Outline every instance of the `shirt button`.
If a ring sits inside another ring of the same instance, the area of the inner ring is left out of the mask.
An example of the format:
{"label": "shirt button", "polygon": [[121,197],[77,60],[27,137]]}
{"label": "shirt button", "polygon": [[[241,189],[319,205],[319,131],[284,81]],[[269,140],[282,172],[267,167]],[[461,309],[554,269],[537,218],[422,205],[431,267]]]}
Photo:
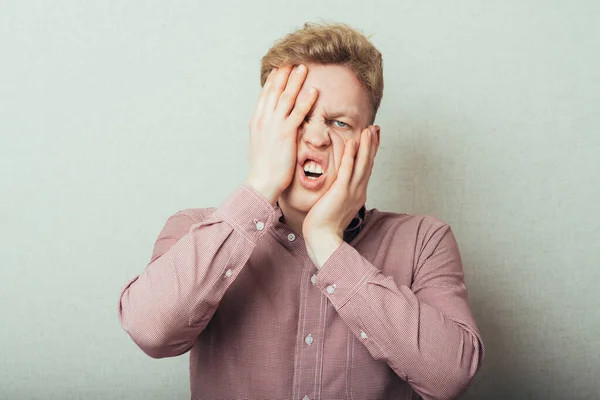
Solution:
{"label": "shirt button", "polygon": [[368,337],[366,333],[363,331],[362,330],[360,334],[362,339],[366,339]]}
{"label": "shirt button", "polygon": [[335,285],[331,285],[326,288],[328,294],[332,295],[335,291],[336,285],[334,284]]}
{"label": "shirt button", "polygon": [[305,338],[305,342],[309,345],[311,345],[313,343],[313,339],[311,334],[310,334]]}
{"label": "shirt button", "polygon": [[294,241],[296,237],[293,233],[290,233],[288,236],[288,240],[290,241]]}
{"label": "shirt button", "polygon": [[311,399],[307,396],[309,395],[305,395],[302,399],[303,400],[309,400]]}
{"label": "shirt button", "polygon": [[230,277],[232,276],[232,270],[230,269],[228,269],[225,274],[225,276],[229,278]]}
{"label": "shirt button", "polygon": [[256,224],[256,229],[260,231],[262,231],[264,228],[264,223],[262,221],[258,221]]}
{"label": "shirt button", "polygon": [[317,280],[316,274],[313,274],[311,277],[311,281],[314,286],[316,283],[316,278]]}

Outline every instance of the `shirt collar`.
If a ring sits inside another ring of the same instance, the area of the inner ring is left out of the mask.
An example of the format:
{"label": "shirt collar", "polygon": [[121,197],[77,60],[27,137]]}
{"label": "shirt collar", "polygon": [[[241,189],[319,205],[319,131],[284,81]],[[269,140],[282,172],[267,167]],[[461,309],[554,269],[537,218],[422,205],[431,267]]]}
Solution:
{"label": "shirt collar", "polygon": [[346,229],[344,231],[344,236],[343,238],[345,242],[350,242],[356,237],[363,227],[365,221],[366,207],[363,205],[357,213]]}
{"label": "shirt collar", "polygon": [[[365,222],[366,208],[364,204],[356,214],[344,231],[343,236],[343,240],[346,242],[350,242],[356,237],[363,227]],[[275,207],[275,220],[280,222],[283,215],[278,203],[276,203]]]}

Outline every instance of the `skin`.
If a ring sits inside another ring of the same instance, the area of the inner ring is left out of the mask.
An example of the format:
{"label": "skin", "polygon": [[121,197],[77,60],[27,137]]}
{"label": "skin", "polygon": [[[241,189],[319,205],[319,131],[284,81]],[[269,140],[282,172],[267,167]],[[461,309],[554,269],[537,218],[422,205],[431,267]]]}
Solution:
{"label": "skin", "polygon": [[[345,66],[309,64],[300,68],[285,66],[273,71],[269,76],[260,95],[254,115],[250,123],[250,173],[246,183],[252,186],[274,204],[278,201],[286,224],[297,233],[302,232],[310,258],[319,270],[343,241],[343,231],[366,201],[367,187],[379,145],[380,127],[368,124],[372,117],[368,93],[352,71]],[[325,184],[318,190],[306,190],[300,183],[296,166],[298,158],[308,150],[319,154],[328,159]]]}

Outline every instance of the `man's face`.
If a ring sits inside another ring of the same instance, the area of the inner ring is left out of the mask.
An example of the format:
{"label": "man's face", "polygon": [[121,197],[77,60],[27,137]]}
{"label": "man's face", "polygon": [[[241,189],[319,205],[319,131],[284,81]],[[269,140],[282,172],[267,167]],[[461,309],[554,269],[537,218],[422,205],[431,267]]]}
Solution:
{"label": "man's face", "polygon": [[[336,180],[346,142],[352,138],[359,144],[361,131],[369,125],[372,112],[367,92],[353,72],[347,67],[336,65],[327,65],[307,64],[308,74],[299,95],[305,94],[312,86],[318,90],[317,101],[298,130],[297,143],[298,152],[296,168],[292,182],[282,194],[280,200],[286,202],[288,206],[306,214]],[[315,165],[310,162],[302,164],[302,159],[307,157],[320,161],[315,173],[305,173],[304,169],[312,170]],[[315,180],[308,177],[319,173],[319,165],[323,171],[323,175]]]}

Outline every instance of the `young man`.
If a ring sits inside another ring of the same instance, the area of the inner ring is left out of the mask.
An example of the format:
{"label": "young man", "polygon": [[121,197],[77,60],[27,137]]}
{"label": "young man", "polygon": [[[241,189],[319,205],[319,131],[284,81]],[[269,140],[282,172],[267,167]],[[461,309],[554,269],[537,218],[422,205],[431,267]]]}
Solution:
{"label": "young man", "polygon": [[144,352],[155,358],[178,356],[190,350],[190,382],[192,399],[417,399],[449,399],[463,392],[478,369],[483,355],[482,341],[468,304],[459,251],[450,227],[436,218],[383,212],[365,208],[367,186],[379,144],[380,127],[372,125],[383,94],[382,54],[360,33],[343,24],[306,26],[276,43],[262,59],[261,80],[263,87],[250,127],[250,172],[247,179],[218,208],[182,210],[169,218],[155,243],[153,255],[144,272],[126,285],[119,300],[119,318],[124,329]]}

